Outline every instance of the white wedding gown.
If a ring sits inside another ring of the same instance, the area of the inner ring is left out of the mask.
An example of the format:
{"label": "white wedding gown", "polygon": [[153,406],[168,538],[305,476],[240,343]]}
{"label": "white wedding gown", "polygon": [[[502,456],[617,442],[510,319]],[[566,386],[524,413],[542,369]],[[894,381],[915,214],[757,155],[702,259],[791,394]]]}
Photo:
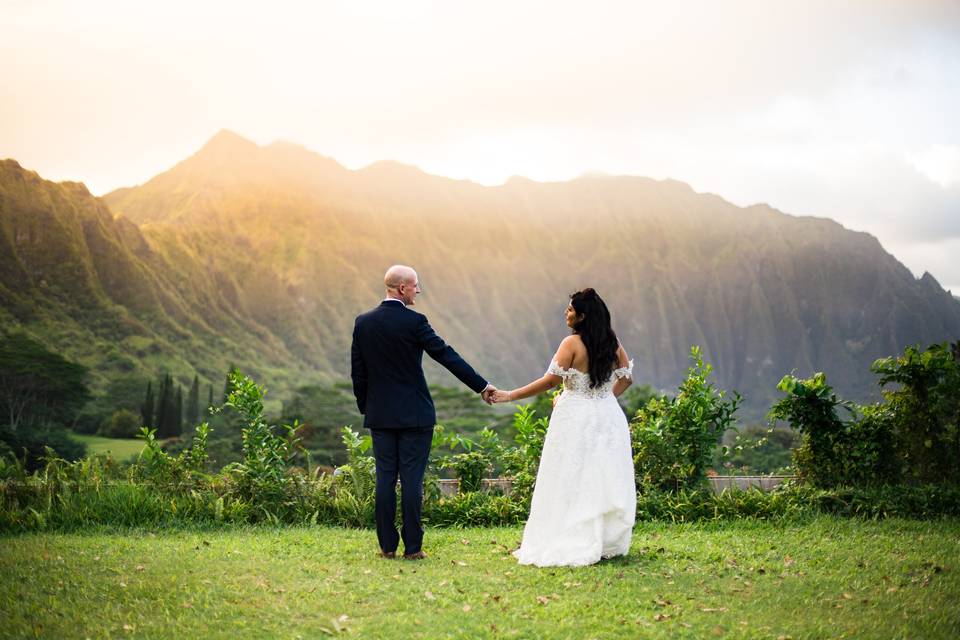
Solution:
{"label": "white wedding gown", "polygon": [[541,566],[582,566],[596,563],[602,558],[627,554],[635,521],[636,499],[631,443],[627,420],[611,390],[617,378],[631,377],[633,363],[612,373],[609,380],[598,388],[591,388],[589,375],[574,369],[565,369],[553,360],[547,372],[564,378],[564,388],[553,410],[547,431],[533,495],[530,514],[524,530],[521,546],[513,553],[520,563]]}

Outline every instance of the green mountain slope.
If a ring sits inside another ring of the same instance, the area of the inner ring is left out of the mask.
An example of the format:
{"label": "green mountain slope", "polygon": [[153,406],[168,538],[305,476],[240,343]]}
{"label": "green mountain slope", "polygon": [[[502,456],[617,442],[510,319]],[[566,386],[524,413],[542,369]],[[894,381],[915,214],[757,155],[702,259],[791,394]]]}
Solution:
{"label": "green mountain slope", "polygon": [[[417,267],[425,292],[416,305],[460,352],[497,385],[516,386],[541,373],[566,330],[562,316],[569,292],[593,285],[609,303],[619,336],[635,361],[637,379],[669,390],[683,377],[690,345],[699,343],[717,371],[718,384],[744,392],[747,417],[757,418],[770,405],[780,375],[825,370],[842,393],[861,398],[875,390],[868,363],[913,344],[960,337],[960,304],[928,274],[918,280],[869,234],[852,232],[830,220],[786,215],[764,205],[741,208],[677,182],[625,176],[589,176],[562,183],[540,183],[518,178],[496,188],[441,178],[389,161],[354,172],[291,143],[260,146],[223,131],[196,154],[145,184],[94,199],[79,185],[48,183],[8,162],[2,180],[2,242],[13,249],[0,263],[0,291],[8,315],[0,321],[22,323],[53,345],[78,351],[76,333],[88,336],[86,349],[101,354],[113,350],[139,373],[173,360],[183,381],[197,369],[205,380],[217,381],[231,362],[259,375],[280,397],[297,381],[330,380],[347,376],[349,339],[354,315],[379,302],[384,268],[399,261]],[[74,268],[47,274],[46,283],[61,293],[41,289],[35,274],[24,280],[35,251],[66,256]],[[21,241],[32,217],[55,218],[63,229],[28,247]],[[83,352],[86,362],[116,370],[111,361]],[[17,180],[31,183],[17,200],[7,198]],[[435,366],[429,369],[432,380],[449,382]],[[102,231],[81,233],[84,223]],[[137,326],[130,336],[118,327]]]}

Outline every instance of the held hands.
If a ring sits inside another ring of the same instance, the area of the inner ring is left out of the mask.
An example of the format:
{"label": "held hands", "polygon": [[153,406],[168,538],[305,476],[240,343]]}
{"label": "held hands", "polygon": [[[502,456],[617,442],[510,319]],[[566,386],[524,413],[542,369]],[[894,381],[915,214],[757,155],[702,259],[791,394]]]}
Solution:
{"label": "held hands", "polygon": [[492,384],[488,384],[485,389],[481,391],[481,399],[489,405],[493,405],[493,394],[497,392],[497,389]]}
{"label": "held hands", "polygon": [[488,404],[502,403],[512,401],[511,393],[507,391],[499,390],[491,384],[488,384],[486,388],[481,393],[481,398]]}

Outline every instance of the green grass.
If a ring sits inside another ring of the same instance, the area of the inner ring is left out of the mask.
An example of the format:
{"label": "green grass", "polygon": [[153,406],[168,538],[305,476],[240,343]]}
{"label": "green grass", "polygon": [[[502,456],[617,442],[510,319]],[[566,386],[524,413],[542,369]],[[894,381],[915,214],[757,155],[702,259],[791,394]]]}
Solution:
{"label": "green grass", "polygon": [[328,634],[372,638],[590,638],[621,637],[682,638],[956,638],[960,628],[960,521],[927,522],[892,520],[876,522],[822,517],[801,523],[783,524],[755,521],[697,525],[643,524],[636,528],[630,556],[579,569],[520,567],[506,551],[520,540],[521,529],[427,530],[425,548],[431,556],[423,562],[378,559],[373,531],[315,528],[125,531],[100,530],[69,534],[34,534],[0,537],[0,635],[11,637],[225,637],[314,638]]}
{"label": "green grass", "polygon": [[144,444],[143,439],[124,439],[110,438],[94,435],[78,434],[72,433],[71,436],[74,440],[84,443],[87,447],[87,455],[92,455],[110,452],[115,460],[124,461],[136,456],[141,450]]}

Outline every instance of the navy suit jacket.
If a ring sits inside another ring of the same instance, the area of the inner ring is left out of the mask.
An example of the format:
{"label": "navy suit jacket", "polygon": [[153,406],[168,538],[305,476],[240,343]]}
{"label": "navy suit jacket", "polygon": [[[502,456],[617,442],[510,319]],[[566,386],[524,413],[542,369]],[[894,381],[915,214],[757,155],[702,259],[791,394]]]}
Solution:
{"label": "navy suit jacket", "polygon": [[379,306],[357,317],[355,322],[351,350],[351,374],[354,393],[360,413],[364,415],[364,426],[370,428],[414,428],[433,427],[436,422],[435,408],[422,370],[422,358],[424,351],[475,392],[480,393],[487,385],[487,381],[482,377],[433,331],[425,316],[408,308],[400,301],[383,301]]}

